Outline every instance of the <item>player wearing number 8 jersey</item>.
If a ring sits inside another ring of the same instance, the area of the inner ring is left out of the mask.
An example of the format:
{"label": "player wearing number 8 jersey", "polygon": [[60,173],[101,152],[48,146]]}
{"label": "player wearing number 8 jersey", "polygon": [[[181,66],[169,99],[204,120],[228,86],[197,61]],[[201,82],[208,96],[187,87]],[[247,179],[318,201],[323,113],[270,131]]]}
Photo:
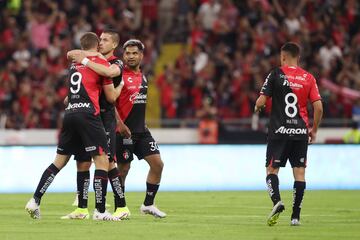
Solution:
{"label": "player wearing number 8 jersey", "polygon": [[[300,53],[300,49],[297,44],[289,42],[283,45],[280,53],[281,67],[274,69],[267,77],[260,93],[260,97],[256,100],[255,112],[260,111],[264,106],[268,98],[272,98],[272,107],[268,135],[268,141],[266,157],[266,161],[267,175],[266,180],[269,194],[274,206],[268,218],[268,225],[273,226],[277,221],[279,215],[285,208],[280,196],[278,174],[280,166],[284,168],[288,159],[293,169],[294,181],[293,210],[291,218],[291,225],[295,226],[299,225],[301,205],[305,188],[305,170],[307,159],[307,153],[308,143],[314,143],[318,127],[322,117],[322,106],[321,99],[315,79],[312,75],[298,66]],[[314,119],[312,128],[310,130],[307,108],[308,100],[312,103],[314,110]]]}

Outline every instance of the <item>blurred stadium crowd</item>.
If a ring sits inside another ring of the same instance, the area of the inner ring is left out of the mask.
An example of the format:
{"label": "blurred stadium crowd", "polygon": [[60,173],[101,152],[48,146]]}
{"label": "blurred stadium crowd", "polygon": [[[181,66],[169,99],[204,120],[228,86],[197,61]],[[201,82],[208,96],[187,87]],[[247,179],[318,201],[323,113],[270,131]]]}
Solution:
{"label": "blurred stadium crowd", "polygon": [[[110,26],[118,31],[122,42],[131,37],[137,37],[147,45],[142,67],[146,74],[153,75],[154,67],[164,42],[178,42],[184,45],[179,56],[174,62],[164,66],[164,72],[154,80],[161,93],[160,101],[163,119],[192,119],[206,117],[215,117],[221,119],[250,118],[259,91],[268,72],[279,63],[278,50],[285,41],[293,41],[299,43],[302,48],[301,66],[309,71],[317,78],[325,106],[325,118],[344,118],[349,119],[360,115],[360,4],[357,0],[200,0],[60,0],[56,1],[44,0],[0,1],[1,14],[0,22],[0,126],[17,129],[26,128],[57,128],[64,107],[63,100],[67,93],[66,83],[67,67],[66,52],[70,49],[79,48],[79,39],[84,32],[93,31],[100,34],[104,28]],[[117,54],[121,54],[120,48]]]}

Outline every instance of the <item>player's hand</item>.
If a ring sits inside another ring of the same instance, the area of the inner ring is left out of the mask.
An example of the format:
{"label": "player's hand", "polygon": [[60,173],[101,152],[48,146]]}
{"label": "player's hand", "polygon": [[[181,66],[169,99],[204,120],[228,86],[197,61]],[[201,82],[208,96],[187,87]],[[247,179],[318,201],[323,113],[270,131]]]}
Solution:
{"label": "player's hand", "polygon": [[119,123],[118,125],[119,131],[122,136],[126,138],[130,138],[131,136],[131,132],[129,128],[124,124],[123,123]]}
{"label": "player's hand", "polygon": [[76,55],[80,54],[81,50],[72,50],[68,52],[67,53],[67,59],[74,61]]}
{"label": "player's hand", "polygon": [[265,107],[265,105],[264,105],[260,107],[259,107],[256,105],[255,104],[254,111],[256,113],[261,112]]}
{"label": "player's hand", "polygon": [[86,55],[83,51],[79,50],[81,51],[74,53],[73,60],[77,63],[81,63],[82,61],[86,56]]}
{"label": "player's hand", "polygon": [[310,129],[309,132],[309,138],[308,142],[309,144],[313,144],[316,140],[316,136],[317,132],[312,129]]}

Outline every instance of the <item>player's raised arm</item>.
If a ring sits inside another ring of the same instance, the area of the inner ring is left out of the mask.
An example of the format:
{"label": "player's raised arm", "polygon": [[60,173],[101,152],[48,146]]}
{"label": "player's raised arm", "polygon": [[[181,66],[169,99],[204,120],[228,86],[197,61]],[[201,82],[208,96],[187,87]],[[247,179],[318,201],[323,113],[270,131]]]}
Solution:
{"label": "player's raised arm", "polygon": [[79,58],[83,59],[83,58],[91,56],[96,56],[106,60],[106,59],[102,54],[98,52],[86,51],[78,49],[74,49],[76,50],[71,50],[67,52],[67,58],[68,60],[72,60],[74,61]]}
{"label": "player's raised arm", "polygon": [[100,64],[94,62],[87,58],[87,55],[82,51],[74,53],[74,54],[72,58],[75,62],[80,63],[87,66],[98,74],[102,76],[111,78],[119,76],[121,73],[121,66],[114,64],[107,66]]}

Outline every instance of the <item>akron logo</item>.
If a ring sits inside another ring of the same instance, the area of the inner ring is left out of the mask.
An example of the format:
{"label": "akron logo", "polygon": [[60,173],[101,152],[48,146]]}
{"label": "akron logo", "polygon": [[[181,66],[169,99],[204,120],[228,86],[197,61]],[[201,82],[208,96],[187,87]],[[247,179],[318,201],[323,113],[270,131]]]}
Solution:
{"label": "akron logo", "polygon": [[128,150],[125,150],[123,153],[123,157],[125,160],[129,159],[130,155],[130,154]]}

